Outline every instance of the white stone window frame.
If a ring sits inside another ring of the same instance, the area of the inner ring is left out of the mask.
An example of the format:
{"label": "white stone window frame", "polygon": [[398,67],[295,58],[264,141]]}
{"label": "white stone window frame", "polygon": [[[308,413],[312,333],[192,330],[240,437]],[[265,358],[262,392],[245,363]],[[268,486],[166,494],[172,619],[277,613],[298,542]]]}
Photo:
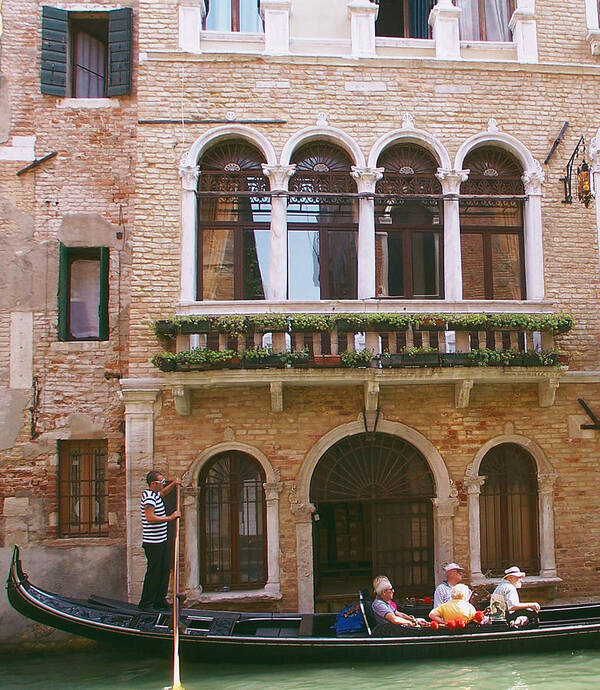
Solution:
{"label": "white stone window frame", "polygon": [[482,461],[490,450],[497,446],[509,443],[519,445],[530,454],[536,464],[538,487],[538,527],[540,570],[539,575],[525,577],[525,585],[545,585],[556,584],[562,581],[557,575],[555,554],[554,515],[554,490],[557,474],[552,465],[539,445],[525,436],[514,434],[505,434],[491,439],[481,447],[468,467],[465,474],[464,483],[468,493],[468,502],[470,569],[470,581],[471,585],[484,584],[494,584],[499,582],[499,578],[486,578],[481,569],[480,497],[481,488],[485,482],[485,478],[479,472]]}
{"label": "white stone window frame", "polygon": [[512,135],[498,131],[496,122],[491,120],[488,131],[472,136],[460,146],[455,158],[454,170],[463,172],[467,177],[469,170],[463,170],[464,160],[470,151],[482,145],[498,146],[505,149],[519,160],[523,169],[522,180],[524,184],[526,198],[523,215],[523,229],[525,254],[524,259],[525,265],[526,301],[543,301],[545,294],[544,282],[543,233],[541,205],[542,185],[545,177],[541,165],[532,155],[525,145]]}
{"label": "white stone window frame", "polygon": [[590,44],[591,54],[594,55],[600,55],[600,9],[598,0],[585,0],[585,7],[587,31],[586,40]]}
{"label": "white stone window frame", "polygon": [[[310,613],[314,611],[314,571],[312,529],[312,515],[315,511],[315,507],[310,501],[310,485],[315,468],[327,450],[337,442],[349,436],[364,433],[365,425],[361,415],[357,421],[344,424],[333,429],[322,437],[308,452],[298,474],[296,484],[290,492],[290,509],[296,520],[296,545],[298,592],[298,610],[303,613]],[[398,437],[410,443],[421,452],[428,464],[433,476],[435,495],[432,499],[433,507],[434,539],[434,570],[436,583],[441,582],[443,564],[454,560],[453,532],[453,517],[458,504],[456,491],[443,458],[432,443],[418,431],[400,422],[392,422],[379,417],[377,431]]]}
{"label": "white stone window frame", "polygon": [[[265,454],[254,446],[232,441],[215,445],[202,452],[182,478],[182,486],[189,491],[183,500],[182,517],[186,526],[185,535],[185,576],[184,589],[187,600],[204,604],[214,604],[233,601],[276,601],[282,598],[280,583],[280,558],[279,497],[283,487],[279,472],[275,470]],[[198,481],[202,468],[217,455],[228,451],[234,451],[244,453],[253,459],[261,466],[266,480],[263,484],[266,506],[267,576],[267,582],[263,588],[251,590],[233,590],[222,592],[204,592],[199,581],[199,518],[198,500],[199,488]]]}

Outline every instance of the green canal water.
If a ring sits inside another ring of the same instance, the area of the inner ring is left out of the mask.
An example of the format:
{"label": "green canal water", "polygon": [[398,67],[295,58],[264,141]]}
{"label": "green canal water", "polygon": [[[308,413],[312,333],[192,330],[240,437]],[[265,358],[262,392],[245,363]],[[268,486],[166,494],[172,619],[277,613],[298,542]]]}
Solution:
{"label": "green canal water", "polygon": [[[446,688],[472,690],[552,689],[561,690],[587,690],[600,687],[600,650],[582,650],[570,652],[425,662],[400,662],[396,664],[329,664],[296,666],[241,665],[232,660],[232,664],[182,664],[181,681],[186,690],[319,690],[323,689],[360,690],[367,688]],[[103,649],[94,649],[69,653],[0,657],[0,689],[17,690],[24,688],[74,690],[125,689],[138,690],[159,690],[171,684],[171,671],[168,660],[152,658],[134,658]]]}

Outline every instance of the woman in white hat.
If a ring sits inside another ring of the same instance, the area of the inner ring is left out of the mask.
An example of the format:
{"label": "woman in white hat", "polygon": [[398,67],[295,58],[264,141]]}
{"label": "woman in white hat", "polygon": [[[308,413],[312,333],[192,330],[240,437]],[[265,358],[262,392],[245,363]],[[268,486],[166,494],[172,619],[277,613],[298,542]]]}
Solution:
{"label": "woman in white hat", "polygon": [[[536,602],[520,602],[519,595],[517,590],[522,586],[522,580],[525,576],[518,566],[513,566],[506,569],[503,580],[496,588],[491,596],[490,605],[493,616],[509,619],[509,614],[520,611],[530,611],[536,614],[540,611],[540,604]],[[513,620],[514,625],[517,626],[524,624],[528,620],[528,616],[520,616]]]}

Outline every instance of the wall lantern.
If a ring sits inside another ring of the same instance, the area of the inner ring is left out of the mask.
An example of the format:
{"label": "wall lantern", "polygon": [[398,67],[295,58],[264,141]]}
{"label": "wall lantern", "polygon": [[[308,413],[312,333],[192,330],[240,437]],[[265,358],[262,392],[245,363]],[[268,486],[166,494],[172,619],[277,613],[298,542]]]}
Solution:
{"label": "wall lantern", "polygon": [[579,201],[583,203],[587,209],[595,195],[592,193],[591,174],[590,167],[585,158],[586,146],[584,136],[582,135],[576,145],[566,166],[566,171],[565,176],[559,179],[564,183],[565,197],[562,203],[572,203],[573,199],[572,194],[572,179],[573,165],[581,154],[581,163],[576,167],[577,181],[577,194]]}

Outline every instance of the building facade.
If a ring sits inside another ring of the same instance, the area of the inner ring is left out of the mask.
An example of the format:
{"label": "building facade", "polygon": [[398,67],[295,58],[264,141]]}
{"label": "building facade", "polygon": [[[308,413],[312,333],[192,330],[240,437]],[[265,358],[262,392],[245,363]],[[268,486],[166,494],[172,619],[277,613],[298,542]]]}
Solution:
{"label": "building facade", "polygon": [[[598,297],[600,213],[592,192],[600,185],[599,8],[596,0],[559,2],[450,0],[399,2],[360,0],[174,0],[162,3],[19,3],[3,0],[1,176],[2,182],[5,271],[0,329],[3,409],[0,458],[6,478],[0,494],[0,537],[6,562],[11,544],[20,543],[42,577],[58,583],[68,562],[101,564],[111,593],[137,600],[145,568],[138,508],[145,475],[152,468],[183,479],[182,578],[188,602],[205,606],[281,610],[335,610],[380,571],[391,576],[399,596],[427,596],[450,560],[464,564],[471,583],[490,583],[515,562],[529,573],[525,583],[544,599],[600,596],[597,473],[600,354],[595,314]],[[89,592],[90,567],[75,586]]]}

